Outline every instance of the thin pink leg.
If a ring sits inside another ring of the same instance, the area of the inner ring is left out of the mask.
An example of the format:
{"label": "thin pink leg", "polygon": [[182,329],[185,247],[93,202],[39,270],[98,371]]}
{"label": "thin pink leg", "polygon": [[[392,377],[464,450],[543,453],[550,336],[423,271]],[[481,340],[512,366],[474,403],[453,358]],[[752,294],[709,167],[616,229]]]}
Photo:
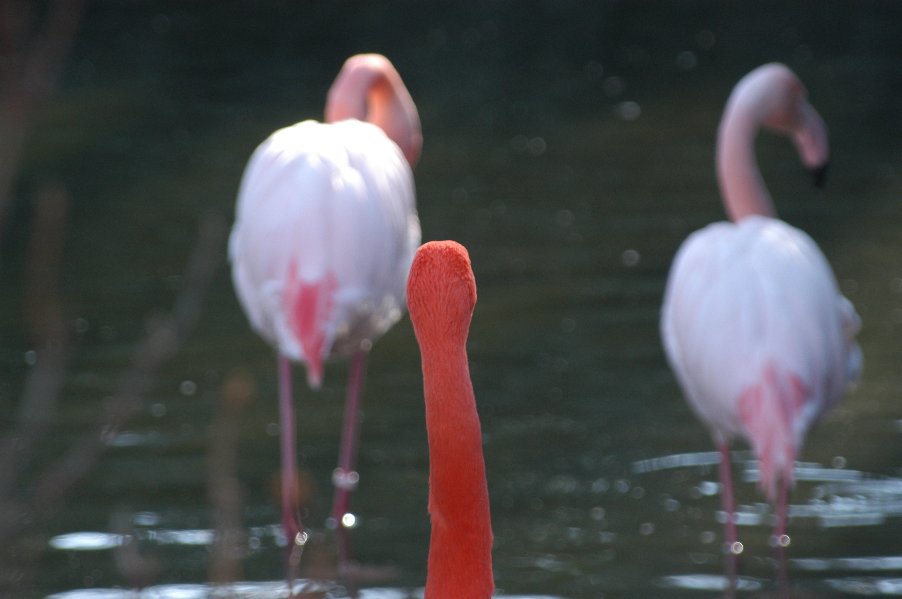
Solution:
{"label": "thin pink leg", "polygon": [[790,487],[789,483],[785,478],[780,481],[780,487],[775,508],[776,518],[772,543],[774,547],[778,587],[781,597],[789,597],[789,582],[786,559],[786,548],[789,544],[789,538],[787,534],[788,510]]}
{"label": "thin pink leg", "polygon": [[336,528],[339,564],[343,566],[347,565],[350,553],[347,529],[342,518],[349,513],[351,492],[356,488],[359,478],[355,468],[359,435],[359,421],[360,403],[366,368],[367,351],[361,348],[353,355],[349,370],[338,466],[333,473],[333,482],[335,489],[331,518]]}
{"label": "thin pink leg", "polygon": [[738,538],[736,524],[735,504],[732,479],[731,466],[731,458],[728,444],[724,442],[719,443],[720,459],[719,472],[721,483],[722,508],[726,516],[725,529],[725,541],[729,546],[733,546],[737,542]]}
{"label": "thin pink leg", "polygon": [[738,539],[736,523],[736,517],[729,446],[727,442],[723,441],[718,444],[720,455],[719,471],[721,487],[722,508],[725,514],[725,545],[727,549],[727,576],[731,589],[735,587],[737,570],[738,546]]}
{"label": "thin pink leg", "polygon": [[774,535],[778,545],[782,543],[779,542],[786,536],[788,517],[788,507],[790,487],[789,483],[784,478],[781,482],[776,505],[776,519],[774,531]]}
{"label": "thin pink leg", "polygon": [[280,435],[281,455],[281,488],[283,532],[288,543],[288,555],[286,575],[291,596],[292,582],[297,578],[301,552],[306,538],[302,526],[298,502],[295,419],[292,392],[292,371],[289,359],[281,355],[278,359],[279,373]]}

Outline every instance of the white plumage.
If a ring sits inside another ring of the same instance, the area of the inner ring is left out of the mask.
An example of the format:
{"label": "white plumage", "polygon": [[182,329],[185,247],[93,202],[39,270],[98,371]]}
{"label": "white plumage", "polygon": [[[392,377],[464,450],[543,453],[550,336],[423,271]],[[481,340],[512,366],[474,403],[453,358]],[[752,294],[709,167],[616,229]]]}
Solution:
{"label": "white plumage", "polygon": [[[311,365],[333,356],[349,356],[364,342],[376,340],[400,318],[405,305],[404,289],[413,255],[420,242],[420,227],[416,212],[412,171],[397,145],[377,126],[353,119],[329,124],[308,120],[276,131],[256,149],[247,165],[240,188],[235,225],[229,240],[235,290],[255,330],[288,357]],[[320,355],[308,355],[292,304],[297,295],[292,285],[316,285],[329,280],[325,290],[331,297],[315,317],[323,336]]]}
{"label": "white plumage", "polygon": [[[861,366],[861,352],[853,337],[861,324],[850,303],[839,293],[832,271],[818,247],[807,234],[775,218],[749,215],[738,223],[718,222],[692,234],[680,248],[673,263],[664,298],[661,325],[666,353],[695,413],[709,427],[717,442],[728,442],[737,436],[759,445],[740,417],[738,400],[747,389],[759,383],[770,364],[796,376],[810,393],[791,423],[789,443],[797,453],[806,432],[817,417],[840,400],[847,387],[857,382]],[[793,466],[782,462],[783,452],[772,447],[778,472]]]}

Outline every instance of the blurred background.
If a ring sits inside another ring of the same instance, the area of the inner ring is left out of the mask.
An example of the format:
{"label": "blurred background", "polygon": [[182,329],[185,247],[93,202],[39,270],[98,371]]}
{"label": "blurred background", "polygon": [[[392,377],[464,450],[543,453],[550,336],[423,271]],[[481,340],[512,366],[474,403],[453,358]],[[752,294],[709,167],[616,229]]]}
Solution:
{"label": "blurred background", "polygon": [[[860,339],[865,358],[863,383],[807,439],[791,509],[788,586],[794,597],[902,595],[902,370],[898,365],[902,338],[902,5],[894,2],[543,1],[427,2],[224,2],[76,0],[49,2],[7,0],[0,7],[0,536],[0,586],[5,597],[118,597],[145,586],[152,597],[205,597],[217,582],[242,581],[236,596],[278,596],[283,567],[276,475],[279,467],[275,361],[271,350],[250,329],[232,291],[225,242],[243,165],[257,144],[278,127],[321,115],[327,89],[347,55],[381,51],[395,63],[419,108],[426,144],[415,174],[424,241],[451,238],[469,247],[479,291],[468,350],[484,435],[495,539],[494,562],[498,594],[565,597],[718,596],[723,568],[717,475],[710,436],[685,405],[660,346],[657,317],[673,252],[692,230],[724,218],[713,170],[715,132],[724,102],[736,80],[761,63],[781,60],[797,72],[830,129],[833,160],[826,190],[815,191],[788,141],[763,134],[757,145],[761,168],[782,217],[817,240],[865,322]],[[366,385],[353,548],[364,597],[408,597],[426,581],[428,464],[418,349],[406,317],[374,345]],[[328,364],[324,389],[310,394],[298,379],[299,438],[310,542],[303,569],[332,597],[347,596],[354,585],[335,579],[327,517],[342,414],[346,364]],[[743,518],[740,593],[766,597],[780,590],[767,541],[771,524],[742,445],[734,463]]]}

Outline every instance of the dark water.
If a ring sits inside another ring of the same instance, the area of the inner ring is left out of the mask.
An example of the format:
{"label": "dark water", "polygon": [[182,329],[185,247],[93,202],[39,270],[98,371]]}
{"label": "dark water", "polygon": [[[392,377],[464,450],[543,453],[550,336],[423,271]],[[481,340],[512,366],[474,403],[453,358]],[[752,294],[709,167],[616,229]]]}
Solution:
{"label": "dark water", "polygon": [[[10,428],[36,349],[22,320],[31,198],[45,181],[60,181],[72,196],[60,288],[73,342],[59,407],[48,434],[21,470],[16,496],[27,500],[45,470],[99,420],[147,330],[146,319],[173,305],[202,215],[212,209],[230,220],[239,177],[252,148],[276,127],[321,114],[325,90],[345,57],[358,51],[382,51],[394,61],[419,106],[426,142],[416,179],[424,239],[455,238],[470,249],[480,293],[468,348],[484,434],[495,538],[494,563],[498,593],[574,598],[721,595],[719,498],[709,436],[685,406],[660,348],[656,322],[666,273],[676,248],[691,230],[723,217],[713,176],[713,137],[724,99],[739,76],[763,62],[781,60],[796,70],[830,128],[834,161],[826,191],[813,191],[788,143],[764,135],[758,145],[762,169],[783,217],[817,239],[865,323],[860,338],[866,365],[862,385],[808,437],[792,501],[787,573],[793,597],[902,595],[902,370],[897,366],[902,339],[902,112],[902,7],[893,3],[554,2],[413,3],[286,2],[205,4],[178,2],[90,2],[55,99],[39,115],[26,146],[0,264],[0,406]],[[274,479],[278,465],[275,363],[271,352],[249,329],[221,263],[195,330],[155,374],[137,414],[106,440],[104,454],[58,506],[23,526],[0,569],[24,573],[19,591],[25,596],[119,597],[140,578],[148,597],[206,597],[214,558],[210,471],[223,434],[223,387],[236,376],[253,385],[253,399],[237,410],[234,448],[242,531],[237,596],[278,596],[282,564]],[[367,567],[366,597],[405,597],[425,581],[427,461],[418,353],[408,320],[403,320],[374,346],[367,378],[354,556]],[[322,527],[329,508],[346,368],[334,363],[322,391],[299,398],[299,438],[311,494],[307,521],[315,532],[306,567],[328,574],[328,536]],[[768,545],[769,511],[754,487],[754,465],[739,446],[735,458],[742,517],[741,595],[776,596],[778,578]]]}

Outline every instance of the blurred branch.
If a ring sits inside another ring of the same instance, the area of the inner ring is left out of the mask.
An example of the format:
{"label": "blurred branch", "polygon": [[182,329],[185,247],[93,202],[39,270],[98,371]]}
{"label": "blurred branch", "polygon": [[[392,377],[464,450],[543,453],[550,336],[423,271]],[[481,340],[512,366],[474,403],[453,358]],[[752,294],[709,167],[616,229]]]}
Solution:
{"label": "blurred branch", "polygon": [[111,530],[120,537],[121,542],[113,548],[115,566],[122,577],[134,588],[140,589],[150,585],[155,582],[162,568],[162,562],[154,555],[144,555],[139,549],[138,537],[134,525],[134,514],[129,510],[119,508],[114,511],[110,519]]}
{"label": "blurred branch", "polygon": [[36,348],[35,364],[26,378],[18,412],[12,429],[0,439],[0,498],[7,497],[15,487],[20,466],[27,462],[34,448],[42,440],[55,413],[69,355],[68,331],[63,318],[58,288],[65,236],[66,219],[69,197],[65,189],[59,184],[43,186],[33,200],[33,214],[32,233],[28,256],[25,286],[25,319]]}
{"label": "blurred branch", "polygon": [[242,414],[254,397],[254,383],[250,374],[242,370],[235,370],[228,375],[223,386],[220,405],[209,436],[208,478],[209,500],[212,506],[212,516],[215,532],[215,538],[211,553],[209,576],[213,585],[224,585],[235,582],[241,578],[241,562],[245,555],[247,544],[247,534],[243,526],[242,515],[245,494],[236,473]]}
{"label": "blurred branch", "polygon": [[59,285],[67,219],[70,200],[67,190],[59,183],[51,183],[40,188],[34,200],[33,233],[30,240],[25,293],[25,314],[26,322],[39,345],[63,339],[67,334],[62,313]]}
{"label": "blurred branch", "polygon": [[151,387],[155,374],[163,364],[176,353],[181,343],[197,322],[210,283],[224,254],[223,245],[226,229],[225,221],[220,214],[206,214],[201,223],[198,239],[183,279],[183,287],[177,298],[171,313],[151,320],[148,334],[135,351],[131,366],[122,379],[118,391],[108,402],[96,428],[82,437],[72,448],[40,477],[32,503],[36,510],[47,510],[56,505],[74,484],[84,476],[96,462],[106,445],[143,406],[144,395]]}
{"label": "blurred branch", "polygon": [[4,218],[25,139],[35,112],[40,109],[53,94],[66,56],[72,44],[82,16],[85,0],[55,0],[48,6],[43,23],[35,26],[32,21],[32,0],[0,0],[0,141],[0,234],[3,229]]}
{"label": "blurred branch", "polygon": [[4,57],[4,61],[0,65],[0,84],[7,90],[17,71],[17,67],[23,62],[19,57],[25,46],[24,38],[27,25],[31,20],[31,4],[26,0],[4,0],[0,5],[0,56]]}
{"label": "blurred branch", "polygon": [[[224,254],[223,248],[226,229],[225,219],[221,215],[210,213],[202,219],[197,241],[183,278],[183,284],[171,312],[150,322],[147,335],[135,350],[131,365],[121,379],[118,390],[106,404],[94,428],[83,435],[57,460],[37,475],[33,493],[15,492],[12,484],[5,495],[0,495],[0,547],[4,553],[1,562],[5,567],[13,558],[20,564],[36,564],[36,557],[46,544],[33,542],[28,545],[33,555],[22,555],[11,541],[35,522],[40,522],[54,514],[74,485],[94,467],[111,439],[143,408],[145,393],[151,388],[156,373],[167,360],[173,357],[198,320],[208,288]],[[10,575],[14,568],[1,567],[0,588],[5,591],[22,587],[23,574]],[[59,395],[59,385],[47,391]],[[57,399],[41,398],[52,405]]]}

